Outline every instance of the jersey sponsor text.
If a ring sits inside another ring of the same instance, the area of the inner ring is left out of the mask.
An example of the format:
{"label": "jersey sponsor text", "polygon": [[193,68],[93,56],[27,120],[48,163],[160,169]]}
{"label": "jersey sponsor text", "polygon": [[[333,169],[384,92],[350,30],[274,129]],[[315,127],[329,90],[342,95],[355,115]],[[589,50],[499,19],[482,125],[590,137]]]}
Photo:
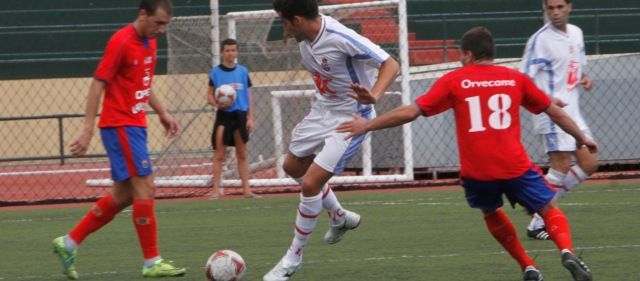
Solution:
{"label": "jersey sponsor text", "polygon": [[509,86],[514,87],[512,86],[516,86],[515,80],[502,80],[480,81],[472,81],[468,79],[464,79],[466,80],[461,81],[461,87],[465,89],[472,88],[498,87]]}

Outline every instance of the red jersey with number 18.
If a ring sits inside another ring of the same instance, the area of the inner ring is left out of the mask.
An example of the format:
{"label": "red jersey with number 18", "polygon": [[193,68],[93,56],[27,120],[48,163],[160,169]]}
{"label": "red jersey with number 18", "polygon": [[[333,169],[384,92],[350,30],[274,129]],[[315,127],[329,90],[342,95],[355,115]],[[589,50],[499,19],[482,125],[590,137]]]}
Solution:
{"label": "red jersey with number 18", "polygon": [[481,181],[512,179],[520,176],[531,168],[532,164],[521,142],[521,128],[519,114],[520,104],[536,115],[549,108],[550,100],[529,78],[516,70],[494,65],[468,65],[445,75],[436,81],[433,87],[415,101],[425,116],[431,116],[445,111],[450,108],[454,109],[461,168],[461,177]]}
{"label": "red jersey with number 18", "polygon": [[108,42],[103,56],[93,77],[106,83],[105,94],[99,124],[99,128],[128,126],[147,127],[146,112],[149,97],[151,93],[151,84],[154,73],[156,61],[156,40],[143,38],[138,35],[133,25],[129,24],[115,33]]}

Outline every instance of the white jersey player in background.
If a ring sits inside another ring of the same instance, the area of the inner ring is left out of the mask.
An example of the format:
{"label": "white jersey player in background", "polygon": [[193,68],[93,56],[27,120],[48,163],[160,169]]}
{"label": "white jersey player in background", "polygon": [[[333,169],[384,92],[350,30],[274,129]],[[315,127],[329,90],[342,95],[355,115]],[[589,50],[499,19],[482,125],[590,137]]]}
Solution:
{"label": "white jersey player in background", "polygon": [[304,249],[323,208],[328,211],[330,227],[324,238],[327,243],[332,244],[339,242],[346,231],[357,227],[361,219],[359,214],[344,209],[326,183],[334,175],[342,173],[346,161],[357,152],[365,137],[346,140],[347,133],[336,133],[336,128],[340,123],[351,120],[353,114],[358,114],[367,119],[375,118],[375,113],[372,104],[376,103],[395,79],[399,69],[398,63],[377,45],[330,17],[319,14],[316,0],[273,0],[273,7],[284,23],[285,39],[292,36],[298,42],[304,66],[311,73],[317,89],[316,98],[310,112],[296,127],[293,131],[288,154],[283,167],[287,174],[300,183],[302,191],[295,224],[293,240],[285,255],[272,270],[263,277],[264,281],[287,280],[300,268]]}
{"label": "white jersey player in background", "polygon": [[[580,111],[579,102],[579,90],[580,86],[590,91],[592,87],[592,81],[583,73],[583,69],[586,64],[585,49],[582,30],[578,27],[569,23],[569,15],[572,9],[571,0],[544,0],[545,15],[550,21],[528,39],[521,66],[521,71],[531,77],[537,86],[558,103],[562,105],[565,112],[577,123],[579,127],[589,138],[593,139],[591,132]],[[596,172],[598,166],[595,153],[590,153],[586,147],[576,147],[575,139],[563,131],[546,116],[539,115],[533,117],[535,132],[541,136],[545,149],[550,161],[550,168],[546,176],[547,181],[556,187],[557,191],[555,199],[562,197],[568,191],[573,189],[592,174]],[[527,229],[527,235],[532,238],[543,240],[549,239],[543,220],[535,213]],[[572,165],[573,156],[576,160],[576,164]]]}

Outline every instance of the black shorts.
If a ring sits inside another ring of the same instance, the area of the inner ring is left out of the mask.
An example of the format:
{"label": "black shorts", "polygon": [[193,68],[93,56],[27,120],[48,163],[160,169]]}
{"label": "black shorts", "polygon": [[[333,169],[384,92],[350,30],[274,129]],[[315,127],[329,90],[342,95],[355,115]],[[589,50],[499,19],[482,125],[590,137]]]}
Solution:
{"label": "black shorts", "polygon": [[235,146],[235,142],[233,136],[234,131],[239,131],[241,137],[244,143],[247,143],[249,139],[249,135],[248,131],[246,127],[247,119],[247,111],[238,111],[228,112],[221,110],[217,110],[216,117],[211,138],[212,147],[215,151],[216,147],[216,139],[217,129],[220,125],[224,127],[224,132],[222,138],[223,144],[226,146]]}

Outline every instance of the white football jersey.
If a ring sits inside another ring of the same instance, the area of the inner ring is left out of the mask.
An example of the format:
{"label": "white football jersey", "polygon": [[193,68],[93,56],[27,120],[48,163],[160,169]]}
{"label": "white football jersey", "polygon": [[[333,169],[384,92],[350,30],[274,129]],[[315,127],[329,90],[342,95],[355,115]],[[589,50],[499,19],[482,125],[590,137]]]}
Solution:
{"label": "white football jersey", "polygon": [[305,40],[299,43],[300,50],[304,66],[311,74],[317,89],[316,94],[316,102],[321,103],[323,107],[335,111],[352,113],[365,110],[371,107],[370,105],[362,105],[346,94],[354,91],[348,87],[352,83],[357,83],[371,90],[376,80],[378,69],[383,62],[389,58],[389,54],[365,37],[346,27],[336,20],[328,16],[321,15],[322,25],[319,33],[313,42]]}
{"label": "white football jersey", "polygon": [[[555,97],[568,104],[563,109],[577,124],[583,130],[589,129],[580,112],[579,103],[579,89],[583,71],[586,62],[585,49],[582,30],[574,25],[568,24],[566,33],[557,29],[550,24],[546,24],[528,39],[521,65],[521,71],[531,77],[537,86],[551,97]],[[560,128],[552,122],[546,114],[534,115],[534,124],[536,133],[543,134],[561,132]]]}

